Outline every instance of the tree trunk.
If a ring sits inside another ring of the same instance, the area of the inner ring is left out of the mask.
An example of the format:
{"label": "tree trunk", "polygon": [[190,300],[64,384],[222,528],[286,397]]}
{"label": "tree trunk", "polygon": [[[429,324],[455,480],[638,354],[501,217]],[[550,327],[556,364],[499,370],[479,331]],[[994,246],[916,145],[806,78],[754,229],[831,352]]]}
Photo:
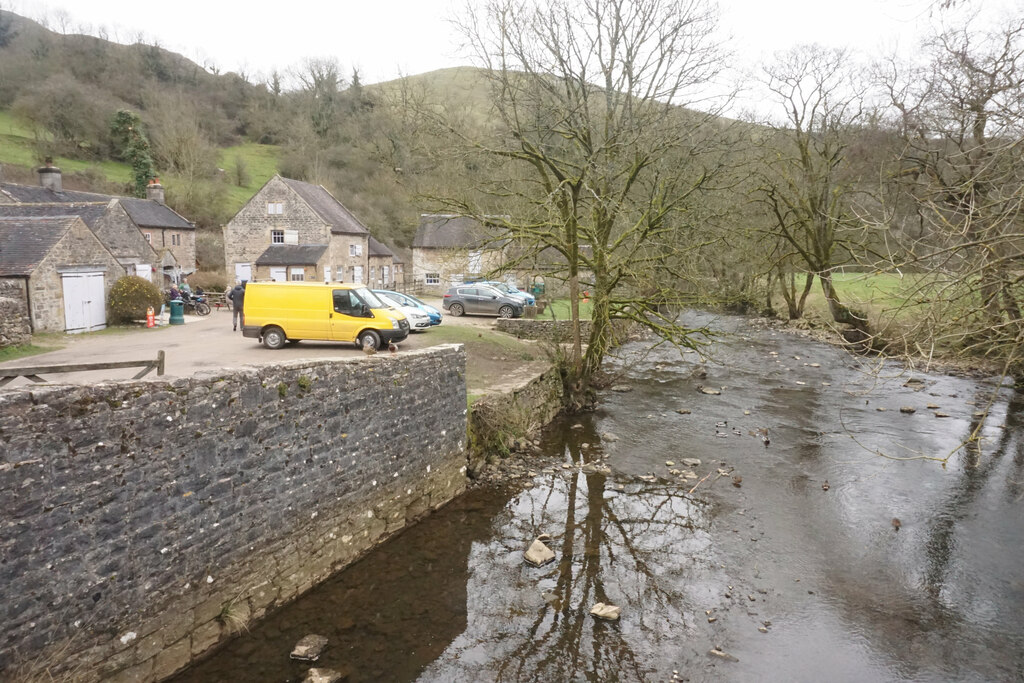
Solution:
{"label": "tree trunk", "polygon": [[833,319],[837,323],[849,325],[863,335],[858,341],[864,341],[870,334],[868,320],[864,315],[842,304],[833,285],[830,270],[817,273]]}

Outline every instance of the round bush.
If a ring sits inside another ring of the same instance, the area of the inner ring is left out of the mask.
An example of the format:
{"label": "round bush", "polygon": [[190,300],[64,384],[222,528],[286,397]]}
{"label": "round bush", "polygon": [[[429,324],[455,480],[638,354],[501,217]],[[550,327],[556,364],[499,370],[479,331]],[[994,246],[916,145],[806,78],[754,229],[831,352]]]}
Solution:
{"label": "round bush", "polygon": [[155,311],[159,311],[164,298],[159,288],[151,282],[138,276],[125,276],[113,284],[109,296],[109,310],[112,323],[127,323],[145,318],[148,307],[152,306]]}

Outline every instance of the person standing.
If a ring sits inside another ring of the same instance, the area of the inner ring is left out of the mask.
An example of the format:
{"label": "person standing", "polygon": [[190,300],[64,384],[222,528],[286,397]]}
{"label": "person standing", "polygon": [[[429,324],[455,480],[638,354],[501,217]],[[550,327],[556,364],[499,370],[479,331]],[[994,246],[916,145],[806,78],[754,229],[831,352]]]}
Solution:
{"label": "person standing", "polygon": [[236,284],[228,295],[228,299],[232,302],[232,315],[233,331],[237,331],[239,323],[244,327],[244,306],[245,282],[236,281]]}

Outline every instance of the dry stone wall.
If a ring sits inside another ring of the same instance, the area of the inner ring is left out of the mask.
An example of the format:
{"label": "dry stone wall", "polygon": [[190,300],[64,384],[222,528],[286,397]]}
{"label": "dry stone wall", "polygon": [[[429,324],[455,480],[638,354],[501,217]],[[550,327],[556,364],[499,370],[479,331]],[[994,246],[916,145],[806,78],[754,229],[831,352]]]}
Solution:
{"label": "dry stone wall", "polygon": [[26,289],[27,281],[22,278],[0,278],[0,348],[31,342],[31,331]]}
{"label": "dry stone wall", "polygon": [[157,681],[184,667],[249,620],[303,593],[420,515],[449,501],[466,487],[466,432],[465,355],[461,346],[442,346],[417,352],[338,361],[294,362],[182,379],[16,389],[0,393],[0,492],[3,532],[0,536],[0,580],[5,596],[1,607],[0,680],[13,673],[17,660],[36,658],[64,679]]}

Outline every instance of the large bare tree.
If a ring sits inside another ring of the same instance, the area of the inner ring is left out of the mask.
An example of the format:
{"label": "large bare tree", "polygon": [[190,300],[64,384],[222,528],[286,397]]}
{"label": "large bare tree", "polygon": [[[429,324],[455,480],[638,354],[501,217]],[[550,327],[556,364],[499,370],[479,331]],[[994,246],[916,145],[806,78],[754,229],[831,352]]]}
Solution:
{"label": "large bare tree", "polygon": [[[816,276],[835,322],[850,325],[862,336],[868,333],[867,316],[842,303],[833,283],[833,271],[859,249],[864,231],[852,211],[853,195],[860,191],[860,182],[849,161],[846,153],[855,130],[863,121],[862,93],[849,73],[850,56],[847,51],[803,44],[779,55],[774,63],[764,67],[763,83],[785,113],[762,142],[759,196],[770,216],[766,242],[776,253],[776,280],[780,285],[791,318],[799,317]],[[803,284],[797,282],[797,271],[805,271]]]}
{"label": "large bare tree", "polygon": [[[489,82],[494,124],[490,135],[463,138],[477,152],[502,162],[476,187],[480,201],[449,200],[449,207],[485,221],[520,247],[524,263],[541,252],[557,254],[558,274],[568,285],[574,336],[563,366],[570,407],[586,404],[591,382],[612,342],[612,320],[625,319],[645,326],[673,344],[693,346],[692,331],[678,325],[669,305],[681,301],[674,268],[690,220],[688,210],[696,204],[717,170],[720,125],[713,104],[714,84],[723,67],[723,52],[716,32],[717,12],[704,0],[491,0],[478,9],[469,8],[461,26]],[[589,336],[581,333],[579,299],[588,290],[594,306]]]}
{"label": "large bare tree", "polygon": [[969,22],[941,31],[925,42],[915,61],[901,63],[894,58],[878,68],[879,79],[892,107],[895,127],[903,143],[897,174],[920,222],[916,240],[907,246],[909,264],[925,272],[919,298],[933,301],[938,314],[915,316],[928,326],[919,330],[934,343],[1009,360],[1020,367],[1019,349],[1024,337],[1024,323],[1021,319],[1022,269],[1024,265],[1024,141],[1024,14],[1019,13],[989,30],[977,30]]}

